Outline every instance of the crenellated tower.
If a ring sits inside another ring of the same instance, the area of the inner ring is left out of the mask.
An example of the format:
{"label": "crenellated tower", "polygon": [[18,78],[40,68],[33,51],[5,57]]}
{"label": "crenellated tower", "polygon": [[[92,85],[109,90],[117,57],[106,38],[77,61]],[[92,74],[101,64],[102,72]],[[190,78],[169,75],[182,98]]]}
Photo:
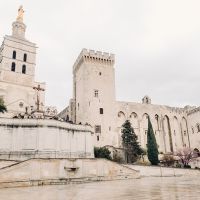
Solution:
{"label": "crenellated tower", "polygon": [[114,108],[113,107],[115,100],[115,80],[114,69],[115,59],[114,54],[91,50],[83,49],[77,59],[73,67],[73,96],[74,104],[73,121],[77,123],[86,124],[90,124],[94,129],[96,136],[97,145],[105,142],[110,136],[113,129],[113,123],[112,119],[113,113]]}

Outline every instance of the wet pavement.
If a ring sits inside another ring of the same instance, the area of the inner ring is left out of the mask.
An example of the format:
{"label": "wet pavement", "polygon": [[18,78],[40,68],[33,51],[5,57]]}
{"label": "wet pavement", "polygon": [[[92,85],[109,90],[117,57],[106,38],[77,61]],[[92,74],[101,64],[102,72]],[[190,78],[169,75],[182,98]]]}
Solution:
{"label": "wet pavement", "polygon": [[200,199],[200,177],[187,178],[181,177],[162,177],[154,178],[148,177],[150,178],[143,178],[139,179],[118,181],[96,182],[83,184],[69,185],[44,186],[38,187],[11,188],[0,189],[0,200],[135,200],[133,199],[142,200],[159,200],[175,200],[179,199],[188,200],[196,200]]}

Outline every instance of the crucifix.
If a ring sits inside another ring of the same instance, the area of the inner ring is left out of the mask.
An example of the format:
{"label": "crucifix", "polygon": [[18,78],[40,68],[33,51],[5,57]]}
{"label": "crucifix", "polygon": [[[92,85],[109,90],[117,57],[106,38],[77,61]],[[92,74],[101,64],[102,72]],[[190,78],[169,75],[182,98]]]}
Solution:
{"label": "crucifix", "polygon": [[33,87],[33,88],[37,93],[37,98],[36,103],[35,103],[37,107],[36,111],[40,111],[40,105],[42,105],[42,103],[40,101],[40,93],[39,95],[40,91],[45,91],[45,89],[41,88],[39,84],[37,87]]}

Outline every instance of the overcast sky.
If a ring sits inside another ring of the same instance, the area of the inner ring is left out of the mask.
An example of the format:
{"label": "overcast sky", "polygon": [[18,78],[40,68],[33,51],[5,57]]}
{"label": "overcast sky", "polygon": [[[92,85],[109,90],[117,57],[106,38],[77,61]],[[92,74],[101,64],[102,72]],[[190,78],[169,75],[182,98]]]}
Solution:
{"label": "overcast sky", "polygon": [[200,105],[200,0],[56,0],[0,0],[0,32],[1,42],[5,34],[11,34],[11,24],[16,19],[18,6],[22,4],[25,10],[25,17],[24,21],[27,26],[26,38],[32,42],[36,43],[38,47],[37,56],[36,81],[45,81],[47,85],[46,96],[46,105],[55,105],[60,110],[65,107],[72,96],[72,66],[83,47],[86,48],[114,53],[116,56],[115,75],[116,73],[116,92],[117,100],[126,101],[141,102],[142,97],[147,94],[151,97],[153,104],[161,104],[173,106]]}

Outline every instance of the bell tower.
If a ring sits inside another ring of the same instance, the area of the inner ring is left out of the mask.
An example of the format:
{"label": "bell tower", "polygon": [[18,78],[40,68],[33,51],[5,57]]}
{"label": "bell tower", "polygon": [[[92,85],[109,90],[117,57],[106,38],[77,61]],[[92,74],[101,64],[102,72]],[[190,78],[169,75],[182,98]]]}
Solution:
{"label": "bell tower", "polygon": [[26,25],[23,23],[24,11],[22,6],[20,6],[18,10],[18,15],[15,22],[13,22],[12,27],[12,36],[18,38],[25,39],[25,37]]}
{"label": "bell tower", "polygon": [[26,26],[23,21],[24,17],[24,11],[22,6],[20,6],[18,10],[18,15],[15,22],[13,22],[12,27],[12,35],[10,36],[6,35],[2,44],[0,48],[0,80],[17,84],[21,85],[25,85],[29,86],[33,84],[34,80],[35,73],[36,57],[36,44],[33,43],[27,40],[25,37]]}
{"label": "bell tower", "polygon": [[[42,88],[46,88],[44,83],[35,83],[36,53],[37,48],[35,43],[33,43],[26,39],[25,34],[26,30],[26,26],[24,23],[24,10],[21,5],[18,10],[18,14],[16,20],[12,24],[12,35],[5,35],[2,44],[0,48],[0,97],[3,98],[9,112],[16,113],[20,112],[21,113],[28,107],[35,107],[36,97],[35,91],[32,89],[39,84]],[[44,95],[41,100],[44,105]]]}

